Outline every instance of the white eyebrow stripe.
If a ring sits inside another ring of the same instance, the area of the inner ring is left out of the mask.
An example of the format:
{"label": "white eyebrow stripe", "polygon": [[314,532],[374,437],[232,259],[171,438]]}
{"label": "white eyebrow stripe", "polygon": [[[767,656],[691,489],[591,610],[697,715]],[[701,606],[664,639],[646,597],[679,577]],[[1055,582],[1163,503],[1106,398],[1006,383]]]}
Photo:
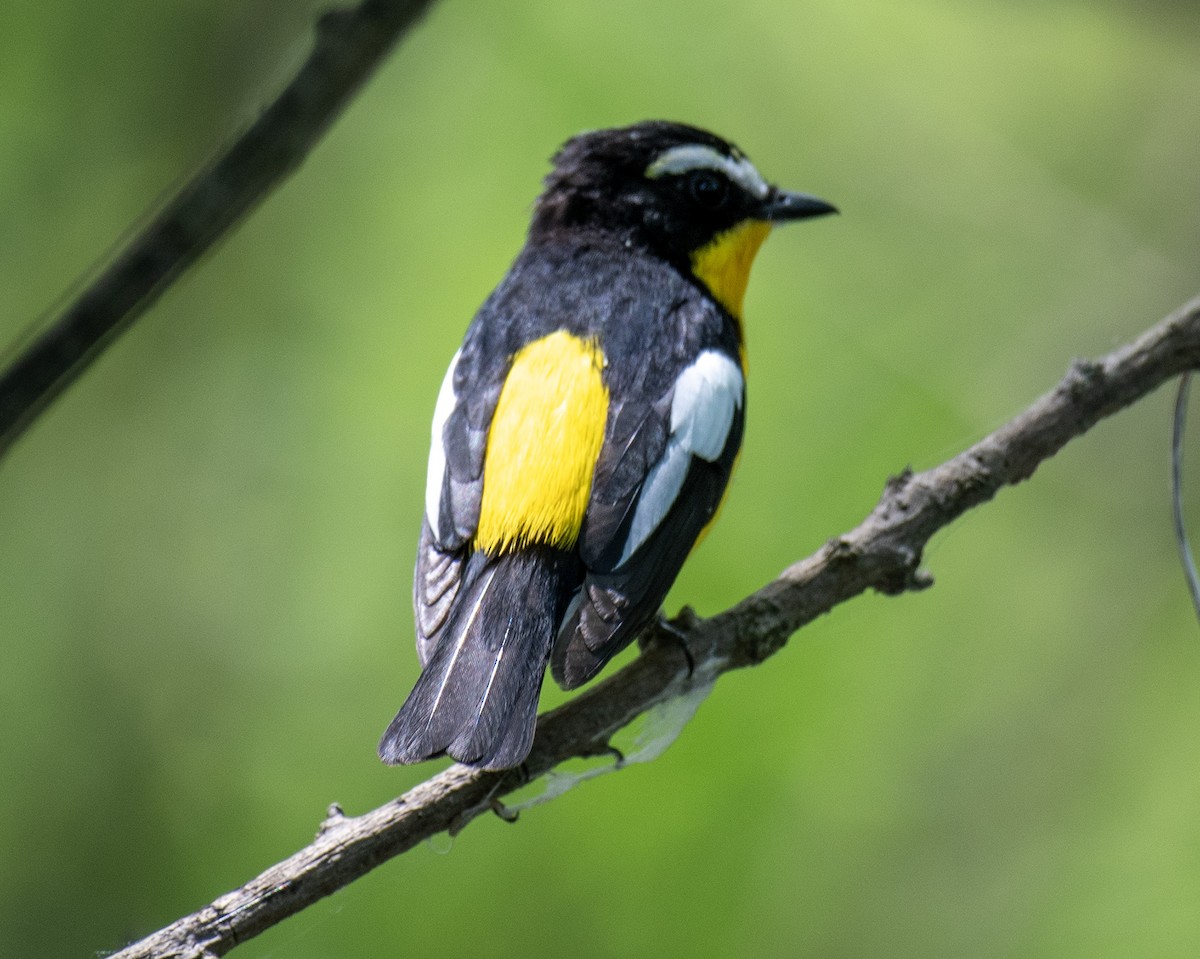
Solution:
{"label": "white eyebrow stripe", "polygon": [[727,156],[710,146],[701,144],[686,144],[669,149],[659,155],[644,172],[648,178],[680,174],[699,169],[707,169],[722,173],[747,192],[758,199],[764,199],[771,188],[747,157],[740,156],[736,159]]}

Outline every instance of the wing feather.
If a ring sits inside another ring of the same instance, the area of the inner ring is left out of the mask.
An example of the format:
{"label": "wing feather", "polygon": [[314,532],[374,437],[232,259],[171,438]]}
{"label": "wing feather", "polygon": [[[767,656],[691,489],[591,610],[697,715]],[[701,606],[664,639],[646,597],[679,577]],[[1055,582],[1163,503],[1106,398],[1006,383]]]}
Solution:
{"label": "wing feather", "polygon": [[718,458],[727,445],[734,416],[743,407],[744,381],[739,365],[732,358],[716,350],[705,350],[675,379],[670,410],[670,436],[662,456],[651,468],[641,489],[629,531],[616,566],[623,566],[661,524],[677,501],[693,457],[710,462]]}
{"label": "wing feather", "polygon": [[[583,542],[588,570],[578,604],[566,614],[551,661],[554,678],[566,689],[586,682],[654,616],[699,534],[717,512],[743,435],[744,379],[738,362],[723,352],[713,349],[702,351],[677,377],[667,395],[657,404],[642,404],[644,421],[638,423],[630,438],[606,444],[606,450],[621,449],[621,460],[636,462],[645,456],[641,481],[631,491],[615,480],[629,473],[622,461],[597,470],[591,504],[601,504],[602,526],[593,526],[591,508]],[[616,556],[605,564],[593,560]],[[615,516],[623,517],[620,525],[612,523]],[[613,539],[596,542],[602,534]],[[620,426],[610,423],[610,434]]]}
{"label": "wing feather", "polygon": [[422,666],[428,665],[459,594],[467,555],[464,550],[445,550],[439,547],[427,518],[422,527],[416,561],[413,593],[414,613],[417,651]]}
{"label": "wing feather", "polygon": [[444,428],[457,403],[454,387],[454,375],[462,350],[455,352],[444,377],[437,398],[431,426],[431,441],[427,472],[425,505],[427,520],[435,540],[440,540],[443,489],[446,470],[446,454],[443,436]]}
{"label": "wing feather", "polygon": [[710,462],[718,458],[725,447],[735,410],[741,408],[744,395],[744,378],[737,362],[719,350],[706,350],[680,374],[675,385],[671,409],[671,437],[692,454]]}
{"label": "wing feather", "polygon": [[477,529],[482,495],[483,462],[488,428],[508,363],[480,363],[478,346],[469,341],[453,356],[442,383],[435,406],[425,492],[425,513],[417,554],[413,593],[417,652],[423,666],[430,662],[461,592],[465,566],[469,557],[469,544]]}

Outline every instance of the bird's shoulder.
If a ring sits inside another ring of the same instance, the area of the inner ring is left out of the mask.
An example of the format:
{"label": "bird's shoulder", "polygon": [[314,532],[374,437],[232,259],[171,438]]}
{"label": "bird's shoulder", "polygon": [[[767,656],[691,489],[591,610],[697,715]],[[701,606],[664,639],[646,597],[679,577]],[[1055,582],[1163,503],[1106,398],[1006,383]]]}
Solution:
{"label": "bird's shoulder", "polygon": [[527,244],[506,275],[478,311],[466,333],[458,364],[461,381],[478,384],[502,382],[511,358],[526,345],[560,330],[598,344],[605,359],[605,382],[615,395],[659,396],[668,391],[675,376],[705,350],[717,349],[736,359],[740,354],[740,332],[732,317],[696,281],[671,264],[621,237],[607,234],[588,234],[546,238]]}

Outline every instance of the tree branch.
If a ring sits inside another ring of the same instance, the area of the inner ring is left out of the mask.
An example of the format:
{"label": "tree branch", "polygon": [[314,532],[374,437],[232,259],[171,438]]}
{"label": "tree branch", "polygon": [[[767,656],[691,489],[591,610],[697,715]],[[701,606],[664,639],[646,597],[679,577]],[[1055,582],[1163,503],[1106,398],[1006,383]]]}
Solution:
{"label": "tree branch", "polygon": [[363,0],[357,8],[328,11],[318,21],[313,49],[295,77],[265,111],[215,162],[195,176],[54,322],[26,347],[0,376],[0,459],[29,425],[89,364],[188,268],[262,198],[298,166],[395,43],[412,27],[434,0]]}
{"label": "tree branch", "polygon": [[671,699],[707,687],[722,672],[759,663],[781,649],[795,630],[869,588],[889,594],[924,588],[933,582],[918,566],[930,537],[968,510],[989,500],[1002,488],[1029,478],[1039,464],[1104,418],[1136,402],[1164,382],[1200,364],[1200,301],[1198,297],[1131,343],[1096,361],[1076,361],[1058,385],[1010,422],[949,461],[922,473],[906,472],[889,480],[880,501],[862,523],[783,572],[778,578],[727,611],[705,621],[686,614],[677,623],[686,638],[692,669],[676,644],[654,643],[630,665],[539,720],[535,743],[524,770],[486,774],[457,764],[385,805],[358,817],[345,817],[335,805],[313,843],[212,904],[117,953],[112,959],[204,959],[220,955],[440,831],[457,832],[479,813],[496,807],[496,801],[570,758],[605,752],[609,737],[640,714]]}

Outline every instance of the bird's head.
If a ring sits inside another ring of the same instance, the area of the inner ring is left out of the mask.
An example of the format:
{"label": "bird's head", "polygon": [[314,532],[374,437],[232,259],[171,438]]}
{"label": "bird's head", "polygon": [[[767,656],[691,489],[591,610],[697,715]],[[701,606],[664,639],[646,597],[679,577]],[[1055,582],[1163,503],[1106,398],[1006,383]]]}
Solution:
{"label": "bird's head", "polygon": [[767,182],[739,147],[706,131],[674,122],[648,121],[625,127],[588,132],[569,139],[554,157],[554,164],[535,209],[531,233],[534,237],[566,231],[598,232],[615,235],[646,249],[699,278],[730,312],[738,316],[753,256],[774,224],[837,212],[831,204],[810,195],[783,190]]}

